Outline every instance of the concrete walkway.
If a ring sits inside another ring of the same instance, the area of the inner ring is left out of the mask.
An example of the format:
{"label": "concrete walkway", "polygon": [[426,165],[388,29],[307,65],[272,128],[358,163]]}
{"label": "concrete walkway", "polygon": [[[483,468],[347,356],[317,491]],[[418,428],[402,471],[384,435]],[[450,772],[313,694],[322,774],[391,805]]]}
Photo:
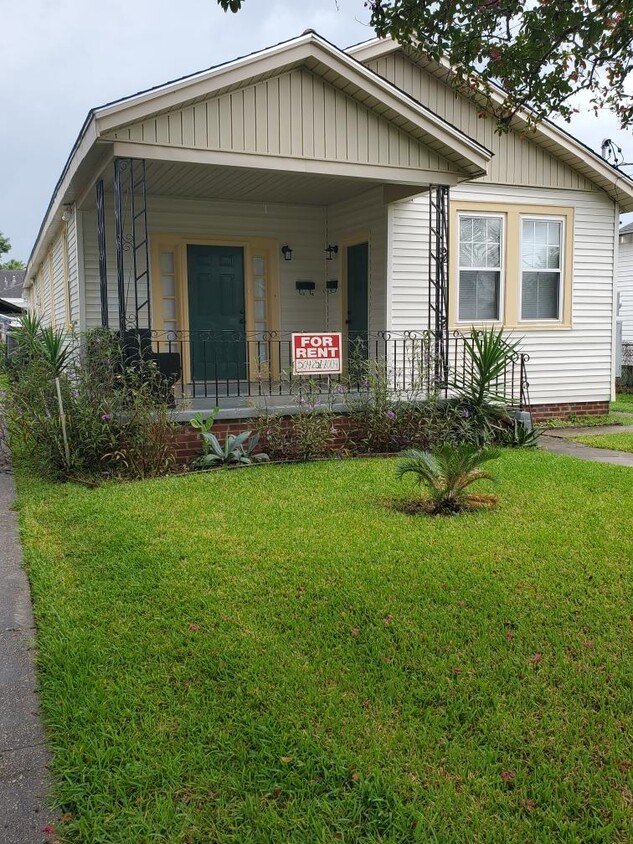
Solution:
{"label": "concrete walkway", "polygon": [[604,425],[606,426],[583,427],[573,427],[554,429],[545,429],[540,439],[541,446],[550,452],[575,457],[586,460],[622,466],[633,467],[633,453],[597,448],[574,442],[572,438],[578,436],[620,433],[633,433],[633,425]]}
{"label": "concrete walkway", "polygon": [[38,844],[52,839],[43,829],[50,820],[46,799],[49,792],[48,761],[44,732],[39,716],[36,674],[33,659],[35,635],[29,584],[22,567],[22,553],[18,535],[16,513],[11,509],[15,499],[14,480],[6,465],[0,465],[0,843],[5,844]]}

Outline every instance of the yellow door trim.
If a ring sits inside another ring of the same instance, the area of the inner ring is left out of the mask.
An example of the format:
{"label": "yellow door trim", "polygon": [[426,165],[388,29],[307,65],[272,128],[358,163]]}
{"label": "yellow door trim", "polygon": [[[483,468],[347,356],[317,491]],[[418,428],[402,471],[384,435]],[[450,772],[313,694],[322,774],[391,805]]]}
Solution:
{"label": "yellow door trim", "polygon": [[[162,252],[174,252],[174,275],[176,299],[176,317],[177,331],[189,332],[187,245],[215,246],[236,246],[244,249],[245,323],[246,333],[252,333],[255,329],[253,258],[262,254],[266,262],[266,331],[279,332],[279,272],[278,255],[279,245],[276,240],[258,237],[213,237],[196,234],[182,234],[155,232],[150,234],[150,270],[153,305],[153,326],[156,331],[164,332],[164,317],[162,309],[162,297],[160,258]],[[183,376],[185,383],[191,383],[191,372],[189,343],[181,343]],[[258,371],[257,349],[251,343],[249,365],[251,381]],[[279,371],[278,347],[274,344],[270,363],[274,377],[278,377]]]}

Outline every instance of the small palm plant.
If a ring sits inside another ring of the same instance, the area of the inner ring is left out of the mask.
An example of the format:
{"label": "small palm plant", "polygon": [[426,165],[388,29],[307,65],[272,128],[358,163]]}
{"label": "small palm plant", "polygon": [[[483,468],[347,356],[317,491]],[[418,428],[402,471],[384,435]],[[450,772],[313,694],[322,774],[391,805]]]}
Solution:
{"label": "small palm plant", "polygon": [[423,502],[423,508],[434,514],[451,513],[494,506],[498,498],[492,494],[480,493],[469,493],[465,491],[470,485],[479,480],[495,480],[494,476],[480,467],[485,463],[498,457],[499,451],[492,448],[478,448],[468,443],[457,447],[444,445],[431,452],[410,449],[402,452],[402,459],[398,464],[396,470],[398,479],[409,473],[414,473],[418,482],[426,486],[430,496],[429,500]]}

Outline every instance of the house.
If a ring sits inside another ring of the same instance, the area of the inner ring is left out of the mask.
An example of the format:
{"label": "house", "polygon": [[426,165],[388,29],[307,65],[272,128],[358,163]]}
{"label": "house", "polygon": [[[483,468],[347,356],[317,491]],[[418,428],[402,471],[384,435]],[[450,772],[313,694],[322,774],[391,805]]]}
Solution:
{"label": "house", "polygon": [[622,321],[622,342],[633,344],[633,222],[619,228],[618,278],[617,290],[618,298],[617,316]]}
{"label": "house", "polygon": [[23,297],[23,287],[26,270],[0,270],[0,340],[4,340],[9,329],[19,325],[21,316],[28,305]]}
{"label": "house", "polygon": [[292,332],[341,331],[349,354],[386,359],[399,377],[412,355],[418,360],[421,348],[435,380],[459,366],[461,334],[472,326],[504,325],[520,341],[523,354],[509,375],[511,400],[526,403],[527,384],[536,416],[604,412],[613,394],[615,278],[619,213],[633,210],[633,182],[564,131],[546,121],[531,133],[519,114],[507,134],[499,135],[478,104],[449,86],[449,69],[388,39],[375,39],[343,51],[310,30],[293,40],[91,110],[55,188],[28,264],[25,287],[31,308],[48,323],[81,329],[103,325],[140,337],[174,373],[178,389],[198,406],[219,404],[237,411],[253,395],[279,394]]}

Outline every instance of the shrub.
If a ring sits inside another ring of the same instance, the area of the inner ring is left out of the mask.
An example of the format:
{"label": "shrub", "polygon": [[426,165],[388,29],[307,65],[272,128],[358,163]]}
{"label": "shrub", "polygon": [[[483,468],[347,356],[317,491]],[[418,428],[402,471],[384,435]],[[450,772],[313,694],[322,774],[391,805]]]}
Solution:
{"label": "shrub", "polygon": [[169,411],[170,391],[153,361],[140,353],[132,357],[124,352],[115,334],[102,329],[87,332],[80,337],[42,328],[33,320],[15,333],[16,347],[9,364],[10,384],[6,401],[12,448],[27,454],[41,472],[56,478],[92,481],[104,478],[143,478],[165,473],[171,466],[174,428]]}
{"label": "shrub", "polygon": [[290,416],[277,414],[266,408],[257,421],[256,427],[262,438],[266,451],[272,459],[305,461],[323,457],[332,453],[336,434],[335,415],[332,409],[337,390],[328,379],[325,383],[313,378],[297,378],[290,382],[294,395],[296,406],[296,412]]}
{"label": "shrub", "polygon": [[431,513],[456,513],[469,509],[494,506],[497,497],[489,494],[475,494],[464,492],[470,485],[479,480],[495,480],[491,474],[480,468],[482,464],[498,457],[500,453],[494,449],[481,449],[467,444],[456,447],[444,445],[431,452],[425,452],[414,449],[404,451],[396,469],[399,479],[408,473],[413,473],[418,483],[425,485],[430,497],[428,508]]}

